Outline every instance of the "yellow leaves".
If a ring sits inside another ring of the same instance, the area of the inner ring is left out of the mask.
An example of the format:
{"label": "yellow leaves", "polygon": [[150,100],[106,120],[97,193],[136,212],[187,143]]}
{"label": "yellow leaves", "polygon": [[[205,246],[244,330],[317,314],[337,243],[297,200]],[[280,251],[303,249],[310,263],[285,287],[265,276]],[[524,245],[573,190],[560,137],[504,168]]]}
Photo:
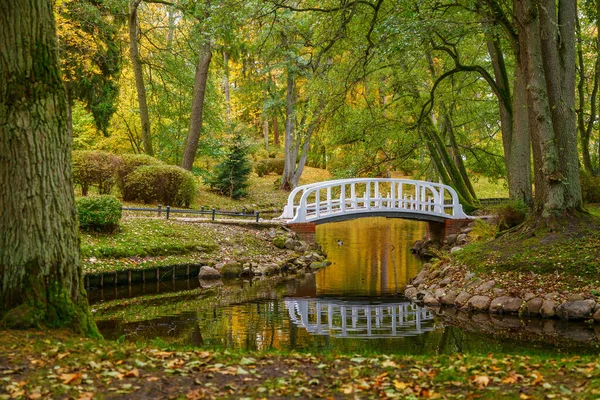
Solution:
{"label": "yellow leaves", "polygon": [[408,386],[405,382],[397,381],[399,380],[395,380],[393,381],[395,389],[399,391],[402,391],[408,387]]}
{"label": "yellow leaves", "polygon": [[507,377],[502,380],[502,383],[507,384],[513,384],[523,380],[524,379],[523,375],[517,374],[513,371],[511,371]]}
{"label": "yellow leaves", "polygon": [[59,379],[63,382],[62,383],[66,385],[71,384],[78,384],[81,380],[82,374],[79,372],[75,373],[67,373],[59,375]]}
{"label": "yellow leaves", "polygon": [[533,380],[532,385],[539,385],[543,382],[544,378],[541,373],[537,372],[532,373],[531,377],[535,378],[534,379],[534,382]]}
{"label": "yellow leaves", "polygon": [[139,370],[136,368],[132,370],[125,373],[124,376],[128,378],[128,377],[132,377],[139,378],[140,376]]}
{"label": "yellow leaves", "polygon": [[489,377],[485,375],[474,375],[469,378],[471,382],[479,388],[482,389],[488,386],[490,381]]}

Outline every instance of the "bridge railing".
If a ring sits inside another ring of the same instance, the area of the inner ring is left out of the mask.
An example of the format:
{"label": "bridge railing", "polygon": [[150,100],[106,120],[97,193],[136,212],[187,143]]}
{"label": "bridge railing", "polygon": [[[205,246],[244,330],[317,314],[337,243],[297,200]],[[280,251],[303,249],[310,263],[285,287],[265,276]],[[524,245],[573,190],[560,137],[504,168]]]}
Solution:
{"label": "bridge railing", "polygon": [[434,316],[430,311],[409,302],[402,302],[375,304],[364,304],[337,300],[317,299],[305,299],[285,298],[285,305],[288,310],[290,319],[295,325],[305,328],[312,335],[327,335],[337,337],[352,337],[377,338],[411,336],[436,329],[435,328]]}
{"label": "bridge railing", "polygon": [[308,222],[343,214],[352,214],[387,211],[397,211],[433,215],[452,219],[468,217],[464,213],[455,190],[449,186],[438,183],[414,180],[400,179],[368,178],[358,178],[322,182],[298,187],[288,196],[288,202],[280,218],[291,220],[290,223]]}

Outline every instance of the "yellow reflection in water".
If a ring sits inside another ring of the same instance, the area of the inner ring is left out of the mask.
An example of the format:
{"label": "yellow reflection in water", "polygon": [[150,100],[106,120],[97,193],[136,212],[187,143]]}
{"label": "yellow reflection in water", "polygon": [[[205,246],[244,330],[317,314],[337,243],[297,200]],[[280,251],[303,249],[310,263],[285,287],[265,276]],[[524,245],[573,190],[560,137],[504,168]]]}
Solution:
{"label": "yellow reflection in water", "polygon": [[409,252],[412,244],[426,234],[426,223],[393,218],[376,217],[378,218],[363,218],[354,220],[317,225],[316,239],[333,264],[316,274],[317,295],[338,295],[342,294],[366,296],[401,293],[407,282],[419,272],[422,262]]}

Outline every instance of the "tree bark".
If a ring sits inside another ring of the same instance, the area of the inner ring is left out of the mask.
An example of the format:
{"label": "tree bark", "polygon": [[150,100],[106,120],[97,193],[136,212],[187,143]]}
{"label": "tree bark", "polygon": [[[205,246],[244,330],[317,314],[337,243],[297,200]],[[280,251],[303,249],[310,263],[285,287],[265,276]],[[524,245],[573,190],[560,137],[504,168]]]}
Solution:
{"label": "tree bark", "polygon": [[[590,147],[590,141],[594,125],[597,119],[597,103],[600,75],[600,35],[596,35],[596,50],[593,75],[592,91],[588,99],[586,98],[585,91],[586,72],[583,51],[580,38],[577,45],[577,58],[579,70],[579,80],[577,85],[579,105],[577,112],[577,125],[581,146],[581,150],[584,169],[591,175],[597,175],[600,171],[592,162]],[[600,0],[596,0],[596,15],[600,17]],[[578,18],[577,21],[577,36],[581,37],[581,30]],[[586,107],[589,103],[589,119],[585,120]],[[600,29],[600,18],[597,18],[596,29]]]}
{"label": "tree bark", "polygon": [[193,166],[197,150],[202,129],[204,104],[209,68],[212,56],[211,46],[209,42],[205,42],[202,46],[196,70],[190,122],[190,128],[183,152],[182,165],[183,168],[191,171]]}
{"label": "tree bark", "polygon": [[279,147],[280,143],[279,135],[279,131],[278,120],[276,116],[274,116],[273,119],[274,140],[274,147]]}
{"label": "tree bark", "polygon": [[295,80],[294,73],[290,67],[288,67],[286,85],[286,110],[285,131],[284,152],[285,150],[284,161],[284,169],[280,186],[280,190],[293,190],[292,182],[296,161],[297,152],[295,150],[295,143],[294,139],[295,131],[295,111],[296,101]]}
{"label": "tree bark", "polygon": [[65,91],[60,75],[53,8],[51,0],[5,0],[0,3],[0,102],[0,236],[0,325],[16,328],[41,327],[70,327],[81,333],[99,336],[89,310],[83,283],[79,252],[79,240],[72,179],[71,154],[71,141],[67,128],[67,107]]}
{"label": "tree bark", "polygon": [[142,131],[142,139],[145,153],[151,156],[154,155],[152,144],[148,106],[141,61],[139,53],[138,42],[138,21],[137,14],[139,5],[142,0],[133,0],[130,4],[128,20],[130,58],[132,63],[135,78],[138,101]]}
{"label": "tree bark", "polygon": [[[499,95],[497,96],[499,108],[503,147],[507,172],[507,180],[509,188],[509,195],[511,199],[519,201],[531,206],[533,202],[531,175],[531,150],[526,103],[526,90],[520,65],[519,54],[515,54],[515,70],[513,84],[513,91],[511,95],[510,82],[499,39],[495,37],[489,37],[487,41],[488,52],[490,56],[494,73],[495,82]],[[518,44],[513,42],[513,48],[518,48]]]}
{"label": "tree bark", "polygon": [[574,37],[576,5],[569,0],[559,0],[558,15],[553,0],[524,0],[515,2],[515,13],[519,29],[519,43],[521,51],[521,59],[527,93],[529,123],[534,159],[534,179],[536,190],[535,203],[536,209],[543,218],[558,217],[571,210],[580,209],[582,204],[578,169],[576,128],[574,111],[575,73],[575,46]]}
{"label": "tree bark", "polygon": [[226,122],[229,126],[231,122],[231,100],[230,95],[229,62],[229,57],[228,53],[225,49],[223,52],[224,76],[224,87],[226,107]]}

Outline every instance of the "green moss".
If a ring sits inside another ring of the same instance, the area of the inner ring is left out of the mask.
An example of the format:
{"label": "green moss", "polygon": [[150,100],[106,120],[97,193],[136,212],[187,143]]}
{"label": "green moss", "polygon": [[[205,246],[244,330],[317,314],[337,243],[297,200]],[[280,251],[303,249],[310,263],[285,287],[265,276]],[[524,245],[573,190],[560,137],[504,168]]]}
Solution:
{"label": "green moss", "polygon": [[285,242],[287,238],[284,236],[278,236],[273,239],[273,243],[277,248],[282,249],[285,247]]}

